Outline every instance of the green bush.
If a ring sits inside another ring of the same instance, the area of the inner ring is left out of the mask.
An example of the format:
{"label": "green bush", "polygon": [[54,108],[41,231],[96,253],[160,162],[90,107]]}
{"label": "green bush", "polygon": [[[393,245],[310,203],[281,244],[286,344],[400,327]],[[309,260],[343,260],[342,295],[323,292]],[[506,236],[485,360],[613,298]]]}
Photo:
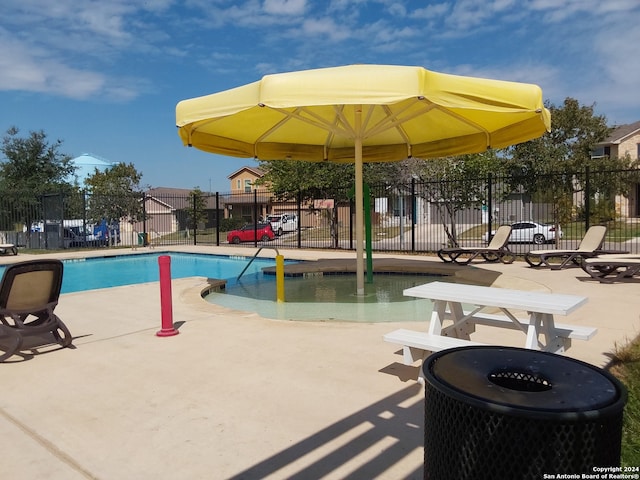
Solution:
{"label": "green bush", "polygon": [[220,220],[219,230],[225,232],[237,229],[244,225],[245,221],[240,218],[225,218]]}
{"label": "green bush", "polygon": [[[589,220],[591,224],[602,224],[616,219],[615,206],[615,202],[610,199],[601,199],[597,200],[591,199],[589,202],[590,212],[590,216]],[[586,221],[586,208],[584,204],[576,208],[576,219],[580,221]]]}

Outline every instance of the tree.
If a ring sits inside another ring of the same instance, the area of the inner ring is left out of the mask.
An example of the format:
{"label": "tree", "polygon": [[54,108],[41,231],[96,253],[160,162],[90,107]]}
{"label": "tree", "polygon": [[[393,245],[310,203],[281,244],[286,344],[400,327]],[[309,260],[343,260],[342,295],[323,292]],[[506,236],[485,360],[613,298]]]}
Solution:
{"label": "tree", "polygon": [[286,160],[276,160],[272,161],[260,161],[260,167],[266,174],[255,183],[262,185],[269,184],[272,192],[280,199],[291,199],[300,194],[304,196],[303,200],[308,199],[327,197],[334,197],[350,187],[353,181],[353,166],[348,164],[320,163]]}
{"label": "tree", "polygon": [[195,230],[197,230],[199,224],[205,224],[207,219],[207,201],[203,193],[198,186],[189,192],[189,201],[188,216],[189,226]]}
{"label": "tree", "polygon": [[88,206],[89,214],[92,220],[97,221],[104,220],[111,224],[125,220],[132,224],[144,220],[143,189],[140,185],[142,174],[137,171],[133,164],[119,163],[102,171],[95,169],[95,173],[87,178],[84,183],[90,189],[91,197]]}
{"label": "tree", "polygon": [[[421,196],[435,205],[450,244],[458,247],[458,234],[455,221],[456,213],[464,209],[473,207],[487,202],[488,189],[485,180],[490,172],[497,173],[504,169],[504,160],[498,156],[497,151],[489,150],[483,153],[429,160],[415,160],[414,165],[411,169],[413,175],[418,177],[423,183],[423,189]],[[494,192],[499,196],[500,192]]]}
{"label": "tree", "polygon": [[338,246],[338,223],[337,206],[339,202],[347,201],[349,188],[353,185],[354,172],[353,165],[348,164],[322,163],[307,162],[290,160],[278,160],[274,161],[260,161],[260,168],[265,171],[265,175],[255,183],[262,185],[269,185],[272,192],[281,200],[297,199],[302,202],[309,201],[309,207],[313,209],[313,200],[320,198],[334,198],[334,207],[331,211],[322,210],[321,214],[326,215],[330,229],[330,233],[334,247]]}
{"label": "tree", "polygon": [[[0,150],[4,157],[3,161],[0,165],[0,189],[7,195],[15,194],[15,202],[13,202],[11,216],[5,211],[2,216],[5,222],[10,218],[14,221],[22,222],[29,227],[36,220],[48,220],[40,218],[34,218],[51,194],[56,194],[56,198],[73,191],[73,187],[67,180],[76,169],[71,163],[71,157],[60,152],[62,141],[49,142],[46,134],[42,131],[32,131],[25,138],[19,135],[19,129],[15,127],[10,127],[3,138]],[[47,214],[48,219],[63,218],[62,202],[58,201],[48,202]]]}
{"label": "tree", "polygon": [[[512,188],[522,187],[539,201],[549,201],[553,206],[555,224],[566,223],[572,220],[574,213],[573,194],[584,189],[583,177],[577,174],[584,172],[586,166],[601,168],[603,164],[597,164],[590,156],[596,144],[605,140],[612,130],[607,126],[605,115],[594,115],[594,106],[580,105],[578,101],[568,97],[561,106],[546,104],[551,113],[552,129],[541,137],[509,148],[509,168],[513,177]],[[600,176],[601,180],[591,185],[592,191],[607,190],[610,194],[610,187],[605,176]],[[623,164],[614,159],[609,159],[607,168],[624,168]]]}
{"label": "tree", "polygon": [[[309,208],[313,209],[312,200],[322,198],[330,198],[334,200],[334,208],[330,211],[322,210],[321,214],[326,214],[330,228],[331,236],[334,247],[338,246],[338,224],[337,205],[341,202],[347,202],[349,198],[349,193],[354,184],[355,171],[353,164],[348,164],[325,162],[309,162],[289,160],[260,161],[260,168],[265,171],[265,175],[255,183],[268,186],[280,200],[295,199],[299,197],[301,202],[309,201]],[[364,181],[369,183],[378,182],[389,177],[388,164],[366,163],[363,169]]]}

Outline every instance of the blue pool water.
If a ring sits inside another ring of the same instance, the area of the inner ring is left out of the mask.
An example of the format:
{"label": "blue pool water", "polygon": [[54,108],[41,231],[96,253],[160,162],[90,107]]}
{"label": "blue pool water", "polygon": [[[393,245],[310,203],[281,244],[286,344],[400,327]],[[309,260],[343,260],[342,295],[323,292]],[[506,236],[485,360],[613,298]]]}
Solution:
{"label": "blue pool water", "polygon": [[[274,275],[263,275],[262,268],[275,266],[275,259],[255,259],[238,282],[237,277],[250,261],[250,257],[163,252],[151,254],[124,255],[96,258],[65,260],[62,293],[68,293],[159,281],[158,257],[165,254],[171,258],[171,279],[197,276],[228,280],[224,292],[213,292],[207,295],[206,301],[237,310],[253,311],[264,317],[282,320],[368,322],[423,321],[431,316],[432,303],[428,300],[406,297],[402,293],[404,289],[436,280],[443,281],[454,281],[451,277],[416,275],[375,274],[373,284],[365,284],[365,296],[355,295],[355,275],[335,275],[309,274],[302,277],[285,277],[285,303],[276,302],[276,283]],[[0,276],[5,270],[0,265]]]}
{"label": "blue pool water", "polygon": [[[62,293],[67,293],[150,282],[159,281],[159,273],[158,256],[167,255],[171,258],[171,279],[199,276],[229,280],[234,279],[239,275],[249,262],[250,258],[192,254],[184,253],[158,253],[152,254],[124,255],[111,257],[64,260],[64,269],[62,289]],[[242,282],[248,284],[252,283],[262,276],[262,268],[275,265],[275,259],[261,259],[257,258],[243,275]],[[275,283],[275,278],[265,279]],[[0,276],[4,271],[4,266],[0,271]]]}

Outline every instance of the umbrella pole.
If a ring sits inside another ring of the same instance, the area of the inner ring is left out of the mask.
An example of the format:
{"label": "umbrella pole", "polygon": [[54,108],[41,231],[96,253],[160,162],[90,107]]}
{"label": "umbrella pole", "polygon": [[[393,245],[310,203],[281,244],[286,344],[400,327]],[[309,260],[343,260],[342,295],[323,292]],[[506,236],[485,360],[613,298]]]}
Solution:
{"label": "umbrella pole", "polygon": [[355,188],[356,238],[356,280],[357,286],[356,294],[360,296],[364,296],[364,258],[363,254],[364,242],[363,234],[364,230],[363,225],[364,212],[363,203],[363,165],[362,150],[361,117],[362,109],[359,105],[355,110],[355,130],[356,134],[355,143]]}

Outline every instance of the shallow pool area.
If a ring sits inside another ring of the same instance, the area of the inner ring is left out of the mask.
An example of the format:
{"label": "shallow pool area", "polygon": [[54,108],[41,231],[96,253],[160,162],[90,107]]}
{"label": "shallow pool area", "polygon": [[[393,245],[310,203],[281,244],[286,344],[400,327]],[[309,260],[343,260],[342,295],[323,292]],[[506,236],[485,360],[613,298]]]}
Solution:
{"label": "shallow pool area", "polygon": [[402,294],[404,289],[434,281],[454,281],[453,277],[444,276],[404,274],[374,274],[372,283],[365,284],[365,296],[355,295],[355,274],[325,274],[318,272],[292,277],[285,277],[285,302],[276,303],[276,284],[272,275],[256,276],[249,282],[229,281],[223,291],[209,293],[204,297],[208,302],[237,310],[256,312],[263,317],[281,320],[313,321],[378,322],[419,321],[430,318],[432,304],[429,300],[407,297]]}

